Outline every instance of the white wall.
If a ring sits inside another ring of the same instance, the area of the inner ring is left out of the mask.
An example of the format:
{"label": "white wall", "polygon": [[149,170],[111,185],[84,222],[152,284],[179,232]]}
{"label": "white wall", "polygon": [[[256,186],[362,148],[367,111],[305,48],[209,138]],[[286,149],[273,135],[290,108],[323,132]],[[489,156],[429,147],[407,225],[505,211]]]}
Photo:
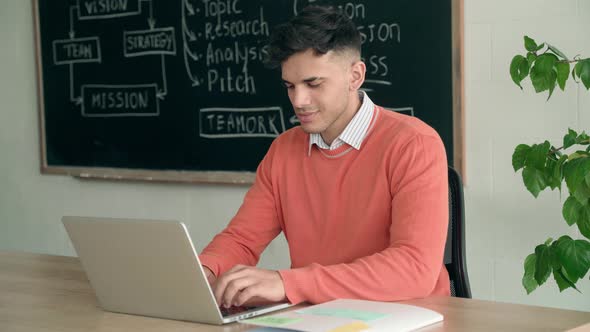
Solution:
{"label": "white wall", "polygon": [[550,101],[546,102],[546,95],[536,95],[529,83],[523,92],[510,81],[509,66],[512,56],[524,53],[523,34],[528,35],[539,42],[546,41],[554,45],[571,57],[579,53],[590,58],[590,40],[587,34],[590,29],[590,1],[586,0],[465,0],[466,108],[466,128],[465,132],[467,169],[466,206],[468,264],[473,294],[478,298],[576,309],[590,311],[590,284],[587,277],[578,285],[583,294],[569,289],[560,294],[552,277],[548,282],[549,286],[542,287],[528,296],[521,285],[524,258],[548,238],[568,234],[576,238],[582,237],[576,228],[569,228],[561,216],[561,205],[567,194],[561,196],[556,192],[543,192],[537,200],[526,191],[519,173],[515,175],[511,165],[511,154],[519,143],[534,144],[548,139],[558,147],[568,127],[579,131],[590,128],[590,93],[569,81],[566,92],[556,91]]}
{"label": "white wall", "polygon": [[[557,92],[548,103],[543,96],[534,95],[529,87],[523,93],[509,81],[508,66],[512,55],[522,51],[522,34],[552,42],[568,54],[590,56],[590,44],[584,31],[590,31],[590,0],[496,0],[465,0],[466,108],[466,208],[468,265],[474,298],[569,308],[590,311],[590,283],[586,280],[580,283],[581,294],[569,290],[560,295],[554,285],[543,287],[527,297],[520,285],[523,258],[548,237],[566,233],[579,237],[577,231],[567,227],[560,214],[560,196],[556,193],[544,193],[536,200],[524,190],[520,177],[511,170],[511,152],[518,143],[532,143],[548,138],[558,142],[568,127],[583,130],[590,122],[590,94],[572,85],[565,93]],[[39,175],[39,143],[31,2],[27,0],[0,0],[0,7],[0,113],[0,250],[14,250],[73,255],[73,251],[58,218],[68,214],[177,219],[187,222],[198,250],[227,223],[239,206],[245,192],[245,187],[205,185],[179,185],[78,180],[67,176]],[[280,239],[273,242],[263,257],[262,267],[283,268],[289,265],[285,241]]]}

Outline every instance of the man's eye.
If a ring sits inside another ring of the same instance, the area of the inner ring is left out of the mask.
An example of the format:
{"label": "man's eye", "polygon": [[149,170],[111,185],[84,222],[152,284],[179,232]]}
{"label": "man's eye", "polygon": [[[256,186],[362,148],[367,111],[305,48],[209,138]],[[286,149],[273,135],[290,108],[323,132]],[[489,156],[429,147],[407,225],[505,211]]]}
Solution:
{"label": "man's eye", "polygon": [[293,89],[293,87],[295,86],[286,84],[283,86],[287,89]]}
{"label": "man's eye", "polygon": [[320,83],[315,83],[313,84],[309,84],[307,85],[311,88],[317,88],[322,84]]}

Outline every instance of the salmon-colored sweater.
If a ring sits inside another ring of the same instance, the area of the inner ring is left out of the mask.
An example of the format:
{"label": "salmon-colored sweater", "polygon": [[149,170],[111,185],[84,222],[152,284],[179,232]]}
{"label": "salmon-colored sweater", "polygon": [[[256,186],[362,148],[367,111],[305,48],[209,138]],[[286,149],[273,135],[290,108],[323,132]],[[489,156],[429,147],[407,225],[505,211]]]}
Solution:
{"label": "salmon-colored sweater", "polygon": [[309,136],[298,127],[288,130],[276,139],[258,168],[255,182],[246,195],[243,204],[226,229],[215,237],[200,255],[201,262],[218,276],[237,264],[256,265],[262,251],[282,230],[285,235],[290,249],[291,269],[279,271],[284,283],[287,299],[293,303],[307,302],[318,303],[338,298],[352,298],[385,301],[394,301],[428,296],[450,294],[449,277],[443,263],[443,257],[448,221],[448,199],[447,162],[443,143],[435,131],[418,119],[375,107],[372,122],[359,151],[345,144],[335,150],[322,150],[315,146],[309,151]]}

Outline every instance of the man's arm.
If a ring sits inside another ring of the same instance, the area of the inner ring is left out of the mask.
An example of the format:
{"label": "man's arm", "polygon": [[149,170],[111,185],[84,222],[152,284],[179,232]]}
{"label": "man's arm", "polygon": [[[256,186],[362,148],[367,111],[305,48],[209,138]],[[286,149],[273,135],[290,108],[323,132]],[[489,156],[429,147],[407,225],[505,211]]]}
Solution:
{"label": "man's arm", "polygon": [[252,266],[256,265],[262,252],[266,247],[282,230],[278,220],[275,203],[273,195],[270,171],[272,167],[272,160],[274,153],[274,142],[257,170],[254,184],[247,193],[241,206],[236,215],[225,229],[212,240],[199,256],[201,263],[211,271],[213,275],[218,277],[238,264]]}

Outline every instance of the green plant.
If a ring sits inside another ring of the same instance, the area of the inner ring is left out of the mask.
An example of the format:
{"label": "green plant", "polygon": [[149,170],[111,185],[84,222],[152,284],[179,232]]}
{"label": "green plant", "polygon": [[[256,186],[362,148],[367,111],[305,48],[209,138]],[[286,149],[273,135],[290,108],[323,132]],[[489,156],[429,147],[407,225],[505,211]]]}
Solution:
{"label": "green plant", "polygon": [[[512,156],[512,164],[515,172],[522,170],[522,176],[525,187],[536,199],[540,192],[548,188],[561,191],[564,180],[570,194],[563,204],[562,215],[569,226],[576,224],[584,238],[590,239],[590,138],[585,132],[579,133],[569,128],[561,147],[555,147],[548,141],[531,145],[521,144],[517,146]],[[590,267],[590,242],[585,239],[573,239],[565,234],[556,240],[551,238],[536,247],[533,253],[527,256],[524,263],[524,273],[522,283],[528,294],[544,283],[552,273],[560,291],[571,287],[579,291],[575,283],[584,278]],[[583,59],[578,56],[570,59],[555,47],[547,43],[538,44],[531,38],[524,36],[524,44],[527,54],[514,56],[510,65],[510,74],[514,83],[522,89],[521,82],[528,77],[537,93],[548,91],[548,100],[557,86],[564,91],[570,75],[570,66],[574,65],[571,74],[573,80],[582,83],[586,89],[590,89],[590,58]]]}

